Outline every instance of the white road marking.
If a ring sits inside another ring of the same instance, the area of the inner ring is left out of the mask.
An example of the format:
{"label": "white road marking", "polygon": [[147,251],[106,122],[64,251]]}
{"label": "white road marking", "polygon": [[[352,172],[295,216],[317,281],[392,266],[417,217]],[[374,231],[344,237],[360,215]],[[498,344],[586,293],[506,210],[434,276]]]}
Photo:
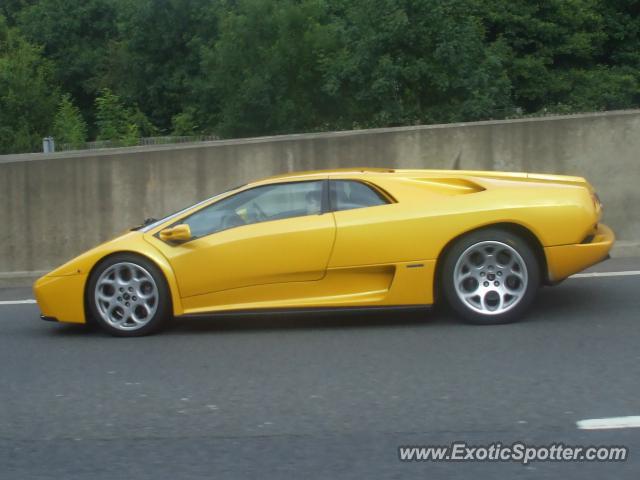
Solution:
{"label": "white road marking", "polygon": [[8,305],[29,304],[34,304],[37,302],[33,299],[27,299],[23,300],[16,300],[4,301],[0,301],[0,305]]}
{"label": "white road marking", "polygon": [[587,419],[576,422],[579,429],[591,430],[606,429],[638,428],[640,428],[640,416],[627,416],[625,417],[617,417],[594,419]]}
{"label": "white road marking", "polygon": [[604,277],[627,276],[635,276],[640,275],[640,270],[636,270],[632,271],[628,271],[606,272],[596,272],[584,273],[574,274],[568,278],[587,278]]}

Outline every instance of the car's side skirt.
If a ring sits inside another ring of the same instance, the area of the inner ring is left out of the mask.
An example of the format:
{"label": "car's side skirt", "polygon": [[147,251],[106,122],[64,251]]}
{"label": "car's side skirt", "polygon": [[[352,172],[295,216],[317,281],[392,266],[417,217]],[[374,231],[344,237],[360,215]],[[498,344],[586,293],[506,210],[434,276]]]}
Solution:
{"label": "car's side skirt", "polygon": [[424,305],[433,303],[433,279],[436,261],[428,260],[417,261],[391,264],[351,266],[329,268],[321,280],[313,281],[263,284],[217,292],[181,299],[184,310],[180,314],[197,314],[215,311],[246,311],[279,309],[306,309],[357,307],[379,307],[413,305]]}
{"label": "car's side skirt", "polygon": [[408,313],[429,310],[434,306],[430,304],[419,304],[417,305],[367,306],[351,307],[331,307],[279,308],[257,309],[229,310],[206,312],[188,314],[176,316],[175,319],[190,318],[190,319],[197,318],[224,317],[232,316],[293,315],[322,315],[338,313],[354,314],[361,313],[394,312],[406,312]]}

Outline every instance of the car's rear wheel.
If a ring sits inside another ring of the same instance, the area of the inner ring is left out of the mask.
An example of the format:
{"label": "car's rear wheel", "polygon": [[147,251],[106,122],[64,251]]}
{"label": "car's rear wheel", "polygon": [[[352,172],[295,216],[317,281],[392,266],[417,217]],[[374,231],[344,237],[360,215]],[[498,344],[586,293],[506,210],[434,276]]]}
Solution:
{"label": "car's rear wheel", "polygon": [[471,233],[459,239],[448,251],[444,261],[441,280],[444,295],[448,303],[458,315],[468,322],[476,324],[496,324],[512,322],[520,318],[533,300],[540,285],[540,267],[537,257],[528,242],[516,234],[496,228],[490,228]]}
{"label": "car's rear wheel", "polygon": [[91,317],[98,325],[112,335],[121,336],[141,336],[155,332],[164,324],[170,313],[169,291],[163,275],[153,263],[137,255],[124,253],[109,257],[98,266],[91,275],[87,291],[87,303]]}

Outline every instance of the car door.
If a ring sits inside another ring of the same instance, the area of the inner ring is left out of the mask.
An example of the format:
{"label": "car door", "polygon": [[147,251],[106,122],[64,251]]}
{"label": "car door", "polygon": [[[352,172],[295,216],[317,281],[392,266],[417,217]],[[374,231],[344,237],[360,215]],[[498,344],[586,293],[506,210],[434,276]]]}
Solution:
{"label": "car door", "polygon": [[334,212],[337,231],[335,244],[329,266],[331,268],[358,266],[391,263],[401,260],[402,252],[398,252],[399,239],[393,224],[399,221],[397,204],[376,186],[368,182],[350,179],[330,179],[330,207]]}
{"label": "car door", "polygon": [[192,240],[176,245],[159,241],[155,242],[168,259],[176,275],[181,297],[188,297],[226,290],[257,285],[319,280],[325,275],[335,236],[335,224],[332,213],[328,212],[325,204],[327,180],[308,181],[278,183],[248,189],[210,205],[183,219],[179,222],[189,225],[193,236]]}

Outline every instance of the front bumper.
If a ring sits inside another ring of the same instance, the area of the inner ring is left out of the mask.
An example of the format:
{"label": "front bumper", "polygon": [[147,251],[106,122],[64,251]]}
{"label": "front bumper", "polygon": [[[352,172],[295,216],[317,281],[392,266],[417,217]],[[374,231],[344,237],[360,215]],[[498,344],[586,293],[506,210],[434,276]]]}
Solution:
{"label": "front bumper", "polygon": [[60,322],[75,323],[85,323],[84,298],[84,291],[87,275],[78,273],[62,276],[55,276],[45,275],[36,281],[33,288],[36,300],[42,313],[41,319],[54,319]]}
{"label": "front bumper", "polygon": [[607,226],[603,224],[599,224],[591,240],[587,243],[565,245],[546,247],[544,249],[548,267],[548,271],[549,281],[553,283],[560,281],[571,275],[579,272],[607,258],[615,240],[614,232]]}

